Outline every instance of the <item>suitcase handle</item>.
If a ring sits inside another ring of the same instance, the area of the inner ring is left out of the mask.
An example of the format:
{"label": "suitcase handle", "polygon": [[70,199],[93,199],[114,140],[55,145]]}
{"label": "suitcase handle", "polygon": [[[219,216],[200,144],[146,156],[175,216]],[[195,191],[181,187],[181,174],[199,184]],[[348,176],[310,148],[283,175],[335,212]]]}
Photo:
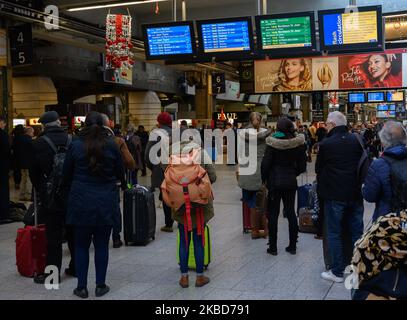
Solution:
{"label": "suitcase handle", "polygon": [[33,188],[33,200],[34,216],[34,226],[37,227],[38,225],[38,208],[37,197],[37,193],[35,188]]}

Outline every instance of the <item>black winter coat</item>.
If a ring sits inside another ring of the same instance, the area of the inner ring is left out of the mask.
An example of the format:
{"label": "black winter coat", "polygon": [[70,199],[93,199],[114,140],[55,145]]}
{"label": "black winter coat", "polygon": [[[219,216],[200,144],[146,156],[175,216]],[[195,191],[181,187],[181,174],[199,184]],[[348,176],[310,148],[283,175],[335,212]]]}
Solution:
{"label": "black winter coat", "polygon": [[40,197],[40,201],[45,199],[44,198],[46,190],[46,176],[49,176],[52,171],[54,160],[54,152],[49,145],[44,139],[40,138],[45,135],[57,146],[65,146],[67,142],[68,135],[63,128],[59,127],[48,127],[33,143],[33,149],[32,164],[30,170],[30,178]]}
{"label": "black winter coat", "polygon": [[297,188],[297,176],[306,171],[306,147],[304,135],[299,135],[291,139],[280,139],[273,137],[266,138],[267,145],[261,166],[261,170],[262,182],[267,184],[268,190],[278,189],[279,190],[292,190]]}
{"label": "black winter coat", "polygon": [[31,165],[31,160],[33,156],[33,142],[32,138],[28,135],[20,135],[15,137],[13,143],[12,150],[13,148],[13,158],[15,167],[21,169],[29,169]]}
{"label": "black winter coat", "polygon": [[348,132],[347,126],[338,126],[330,131],[327,136],[320,144],[316,164],[316,170],[318,185],[318,193],[320,197],[326,200],[332,200],[345,202],[350,201],[358,201],[362,199],[361,188],[357,180],[357,172],[358,166],[362,153],[362,148],[355,135]]}

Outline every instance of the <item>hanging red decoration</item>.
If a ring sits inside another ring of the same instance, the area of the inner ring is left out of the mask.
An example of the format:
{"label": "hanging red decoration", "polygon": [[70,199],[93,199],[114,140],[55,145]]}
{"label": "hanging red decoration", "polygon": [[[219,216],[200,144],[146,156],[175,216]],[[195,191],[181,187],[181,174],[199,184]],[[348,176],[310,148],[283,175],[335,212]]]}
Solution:
{"label": "hanging red decoration", "polygon": [[106,21],[106,41],[105,50],[106,69],[120,69],[120,74],[128,74],[128,72],[132,67],[134,63],[133,59],[134,55],[130,50],[134,47],[131,43],[131,23],[132,19],[130,15],[120,15],[108,14]]}

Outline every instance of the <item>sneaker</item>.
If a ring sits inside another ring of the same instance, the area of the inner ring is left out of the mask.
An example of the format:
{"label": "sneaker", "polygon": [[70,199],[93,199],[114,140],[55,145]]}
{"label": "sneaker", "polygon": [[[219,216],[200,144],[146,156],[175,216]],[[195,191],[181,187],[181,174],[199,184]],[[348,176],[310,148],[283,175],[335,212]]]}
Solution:
{"label": "sneaker", "polygon": [[166,232],[172,233],[173,232],[173,228],[172,227],[164,226],[161,228],[161,231]]}
{"label": "sneaker", "polygon": [[342,283],[344,281],[343,278],[344,277],[339,277],[333,274],[331,269],[330,271],[323,272],[321,273],[321,277],[325,280],[331,281],[333,282]]}
{"label": "sneaker", "polygon": [[123,244],[124,243],[120,240],[114,240],[113,243],[113,248],[120,248]]}
{"label": "sneaker", "polygon": [[88,295],[88,290],[85,288],[79,289],[81,288],[76,288],[75,290],[74,288],[73,294],[83,299],[88,298],[89,294]]}
{"label": "sneaker", "polygon": [[110,287],[106,285],[98,285],[95,289],[95,295],[96,297],[100,297],[106,294],[110,291]]}

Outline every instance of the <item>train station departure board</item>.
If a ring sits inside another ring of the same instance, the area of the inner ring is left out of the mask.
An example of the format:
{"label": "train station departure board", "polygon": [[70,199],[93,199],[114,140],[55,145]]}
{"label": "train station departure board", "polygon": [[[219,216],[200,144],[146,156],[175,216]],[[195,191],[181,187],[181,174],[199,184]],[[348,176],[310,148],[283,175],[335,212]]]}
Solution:
{"label": "train station departure board", "polygon": [[309,11],[305,12],[289,13],[256,16],[256,32],[259,51],[266,54],[270,53],[276,55],[283,55],[312,54],[317,53],[315,31],[315,16],[314,12]]}
{"label": "train station departure board", "polygon": [[173,27],[151,28],[147,29],[148,38],[150,50],[150,54],[153,56],[157,55],[180,54],[192,54],[192,44],[190,38],[190,33],[189,26],[177,26]]}
{"label": "train station departure board", "polygon": [[273,19],[269,19],[261,20],[260,23],[262,38],[262,45],[263,49],[287,48],[296,47],[308,47],[312,46],[311,25],[311,21],[310,17],[291,17],[293,18]]}
{"label": "train station departure board", "polygon": [[183,23],[174,23],[150,25],[143,25],[146,53],[147,58],[152,59],[168,58],[169,59],[185,56],[193,56],[196,50],[194,40],[195,42],[195,37],[192,23],[187,22]]}
{"label": "train station departure board", "polygon": [[238,52],[251,51],[251,33],[248,20],[243,21],[230,21],[207,23],[202,23],[200,26],[200,33],[202,37],[203,53],[217,53]]}

